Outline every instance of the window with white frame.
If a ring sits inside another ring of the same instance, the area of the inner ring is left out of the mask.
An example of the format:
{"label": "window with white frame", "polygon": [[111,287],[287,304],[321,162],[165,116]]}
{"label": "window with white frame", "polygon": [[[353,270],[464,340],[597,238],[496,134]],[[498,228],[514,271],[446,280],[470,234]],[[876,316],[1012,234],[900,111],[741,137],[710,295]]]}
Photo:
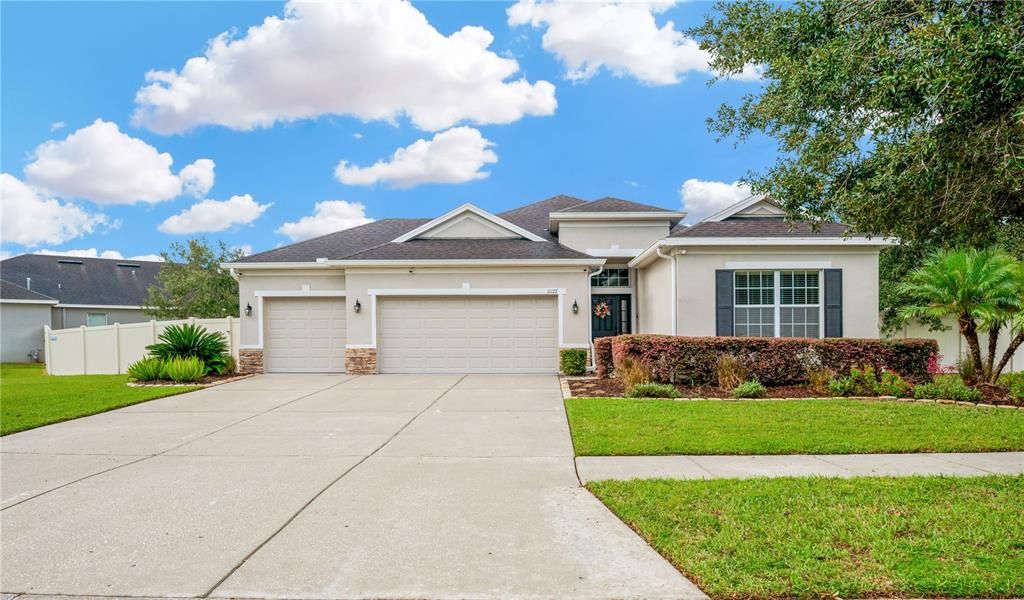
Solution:
{"label": "window with white frame", "polygon": [[629,275],[629,268],[607,268],[592,277],[592,287],[621,287],[626,288],[630,286]]}
{"label": "window with white frame", "polygon": [[734,336],[783,337],[821,337],[821,279],[819,271],[739,271],[734,274]]}
{"label": "window with white frame", "polygon": [[108,324],[108,313],[87,313],[86,318],[86,325],[90,327],[95,326],[104,326]]}

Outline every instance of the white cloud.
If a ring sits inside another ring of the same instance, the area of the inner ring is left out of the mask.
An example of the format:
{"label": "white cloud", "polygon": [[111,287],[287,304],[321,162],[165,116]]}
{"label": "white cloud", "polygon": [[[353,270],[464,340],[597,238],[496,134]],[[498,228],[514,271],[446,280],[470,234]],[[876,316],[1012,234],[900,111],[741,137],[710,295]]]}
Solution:
{"label": "white cloud", "polygon": [[200,159],[189,165],[183,168],[179,174],[179,179],[181,180],[183,193],[190,195],[197,198],[203,198],[210,190],[213,186],[215,178],[214,170],[216,165],[213,160],[205,159]]}
{"label": "white cloud", "polygon": [[64,128],[66,125],[64,121],[56,121],[51,123],[49,128],[51,132],[53,132]]}
{"label": "white cloud", "polygon": [[487,164],[498,162],[498,156],[488,148],[494,145],[476,129],[469,127],[458,127],[438,133],[430,140],[421,139],[406,147],[396,150],[389,159],[379,161],[368,167],[349,166],[347,161],[340,161],[335,170],[335,177],[342,182],[351,185],[371,185],[377,183],[386,183],[397,188],[408,188],[427,183],[462,183],[488,177],[489,173],[480,170]]}
{"label": "white cloud", "polygon": [[363,139],[364,135],[361,133],[355,132],[357,133],[353,133],[353,138],[357,140]]}
{"label": "white cloud", "polygon": [[201,159],[183,169],[180,176],[171,172],[172,157],[141,140],[121,132],[117,124],[97,119],[94,123],[70,134],[62,141],[50,140],[37,147],[31,163],[25,167],[25,175],[28,182],[61,197],[87,199],[100,204],[130,204],[140,201],[153,203],[174,198],[182,194],[183,186],[190,192],[209,188],[213,183],[213,160]]}
{"label": "white cloud", "polygon": [[193,205],[179,214],[173,215],[161,223],[157,228],[162,232],[172,234],[185,234],[222,231],[236,225],[250,224],[273,204],[257,204],[249,194],[233,196],[225,201],[206,199]]}
{"label": "white cloud", "polygon": [[82,258],[98,258],[127,260],[148,261],[163,262],[163,258],[157,254],[148,254],[126,257],[120,252],[112,250],[99,251],[95,248],[88,248],[86,249],[56,250],[44,249],[36,250],[31,253],[35,254],[57,256],[64,256]]}
{"label": "white cloud", "polygon": [[178,70],[147,72],[148,84],[137,92],[134,122],[159,133],[179,133],[207,123],[243,130],[329,114],[350,115],[365,121],[380,120],[393,121],[406,114],[421,130],[442,130],[464,120],[479,123],[509,123],[528,115],[551,115],[556,107],[553,84],[545,81],[509,80],[519,72],[519,63],[488,50],[494,36],[484,28],[468,25],[446,37],[435,29],[421,12],[408,2],[288,2],[283,17],[271,16],[236,40],[226,32],[211,40],[203,56],[192,57]]}
{"label": "white cloud", "polygon": [[4,243],[12,243],[30,247],[45,243],[58,244],[91,233],[99,227],[109,223],[106,215],[89,212],[71,203],[63,203],[56,199],[47,197],[15,177],[6,173],[0,173],[0,237]]}
{"label": "white cloud", "polygon": [[641,187],[641,184],[635,181],[631,180],[625,180],[624,183],[629,186],[632,187],[637,188]]}
{"label": "white cloud", "polygon": [[680,195],[684,209],[688,213],[686,223],[695,223],[710,215],[715,213],[750,196],[751,192],[750,188],[745,184],[738,182],[729,183],[716,181],[707,181],[693,178],[685,181],[680,188]]}
{"label": "white cloud", "polygon": [[329,200],[316,203],[313,215],[305,217],[295,222],[286,222],[276,231],[290,238],[293,242],[312,238],[372,222],[374,220],[365,216],[365,206],[360,203],[350,202],[339,200]]}
{"label": "white cloud", "polygon": [[[546,27],[542,40],[543,48],[558,57],[567,67],[566,77],[573,81],[586,81],[604,67],[619,76],[630,75],[642,82],[652,85],[675,84],[689,71],[711,73],[708,63],[710,55],[668,21],[659,27],[655,16],[676,4],[676,0],[644,2],[618,1],[597,2],[521,0],[506,10],[510,26],[529,25],[536,28]],[[743,74],[730,78],[747,81],[760,79],[760,68],[748,67]]]}

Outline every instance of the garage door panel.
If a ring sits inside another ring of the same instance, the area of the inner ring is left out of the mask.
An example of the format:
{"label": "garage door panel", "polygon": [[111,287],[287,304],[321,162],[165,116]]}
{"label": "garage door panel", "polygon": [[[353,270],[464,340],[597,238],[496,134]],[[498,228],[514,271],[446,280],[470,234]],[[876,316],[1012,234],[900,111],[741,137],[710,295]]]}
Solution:
{"label": "garage door panel", "polygon": [[265,302],[265,369],[269,372],[343,372],[346,337],[345,303],[341,298],[267,298]]}
{"label": "garage door panel", "polygon": [[424,298],[383,298],[378,305],[379,319],[378,349],[381,372],[557,372],[557,298],[510,297],[506,298],[477,297],[465,298],[428,297]]}

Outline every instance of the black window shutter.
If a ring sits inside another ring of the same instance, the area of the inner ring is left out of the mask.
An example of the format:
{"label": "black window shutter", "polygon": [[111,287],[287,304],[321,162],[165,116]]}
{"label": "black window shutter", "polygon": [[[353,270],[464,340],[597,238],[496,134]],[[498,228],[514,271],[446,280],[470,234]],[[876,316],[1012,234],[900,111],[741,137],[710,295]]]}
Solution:
{"label": "black window shutter", "polygon": [[842,269],[824,269],[824,292],[825,310],[824,337],[843,337],[842,306]]}
{"label": "black window shutter", "polygon": [[716,336],[734,336],[734,270],[716,270],[715,286],[716,308]]}

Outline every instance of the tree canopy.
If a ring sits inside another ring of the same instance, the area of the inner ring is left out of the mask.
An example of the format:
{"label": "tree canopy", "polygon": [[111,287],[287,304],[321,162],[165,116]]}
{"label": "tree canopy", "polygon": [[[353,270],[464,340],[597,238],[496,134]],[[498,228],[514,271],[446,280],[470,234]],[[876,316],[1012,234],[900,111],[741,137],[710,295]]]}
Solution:
{"label": "tree canopy", "polygon": [[238,295],[238,285],[230,273],[220,267],[221,263],[231,262],[243,257],[242,250],[229,248],[222,240],[215,245],[209,245],[205,239],[190,239],[186,244],[172,243],[169,251],[160,253],[164,260],[157,278],[159,284],[149,287],[146,312],[159,319],[212,318],[239,316]]}
{"label": "tree canopy", "polygon": [[741,141],[758,132],[775,138],[781,152],[767,172],[748,176],[753,188],[780,201],[792,216],[821,220],[839,218],[861,233],[896,236],[916,246],[987,245],[995,242],[1000,227],[1024,223],[1024,0],[1000,2],[968,2],[933,0],[826,0],[780,5],[761,0],[717,4],[717,11],[691,33],[712,56],[711,66],[723,76],[739,73],[748,64],[760,65],[766,74],[762,91],[745,96],[738,105],[723,105],[708,124],[713,133]]}

